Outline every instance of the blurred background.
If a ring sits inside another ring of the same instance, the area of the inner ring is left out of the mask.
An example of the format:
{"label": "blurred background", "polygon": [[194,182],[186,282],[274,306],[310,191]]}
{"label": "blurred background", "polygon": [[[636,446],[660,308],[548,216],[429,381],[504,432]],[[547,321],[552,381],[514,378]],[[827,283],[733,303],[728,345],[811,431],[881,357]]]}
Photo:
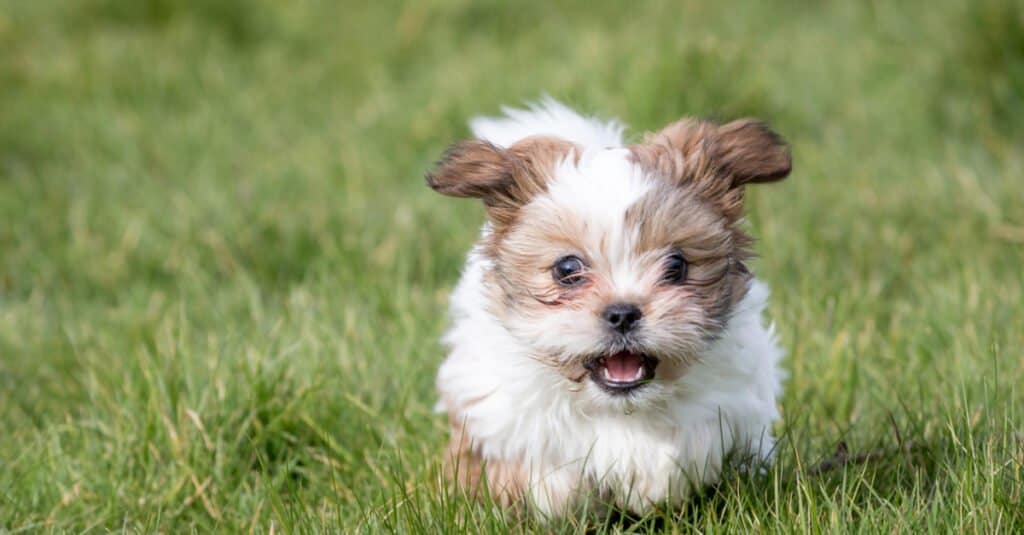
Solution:
{"label": "blurred background", "polygon": [[[936,486],[943,466],[964,477],[1021,455],[1011,441],[978,457],[962,457],[951,436],[1002,437],[1021,427],[1024,332],[1022,274],[1024,256],[1024,7],[1014,0],[870,2],[505,2],[491,1],[377,2],[178,0],[0,0],[0,437],[0,528],[128,526],[139,530],[318,526],[321,522],[370,531],[430,517],[429,485],[445,436],[445,421],[431,412],[447,296],[483,215],[476,203],[439,197],[424,186],[422,175],[448,144],[468,136],[466,119],[550,95],[589,114],[623,119],[633,140],[683,115],[766,118],[794,144],[794,174],[782,184],[750,191],[750,223],[761,257],[753,268],[774,290],[770,313],[788,350],[784,464],[830,454],[840,439],[865,448],[893,441],[893,422],[934,449],[923,469],[888,478],[882,496],[904,496],[911,510],[921,481]],[[955,503],[1012,515],[1021,489],[984,497],[960,486]],[[865,498],[883,520],[893,507]],[[857,516],[842,508],[823,525]]]}

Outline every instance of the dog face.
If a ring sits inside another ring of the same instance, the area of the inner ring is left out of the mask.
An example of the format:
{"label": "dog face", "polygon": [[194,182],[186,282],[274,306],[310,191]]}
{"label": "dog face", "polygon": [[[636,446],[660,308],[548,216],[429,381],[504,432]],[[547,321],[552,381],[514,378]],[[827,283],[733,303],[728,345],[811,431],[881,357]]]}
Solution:
{"label": "dog face", "polygon": [[445,195],[479,198],[485,203],[490,222],[477,248],[490,260],[484,283],[490,311],[535,359],[566,378],[568,385],[594,404],[635,409],[658,401],[718,334],[736,303],[744,296],[750,275],[744,263],[749,257],[750,238],[740,229],[744,188],[747,184],[780,180],[790,173],[788,145],[759,121],[746,120],[720,125],[705,121],[681,120],[631,147],[585,150],[565,140],[543,137],[528,138],[504,149],[478,140],[453,145],[426,179],[432,188]]}

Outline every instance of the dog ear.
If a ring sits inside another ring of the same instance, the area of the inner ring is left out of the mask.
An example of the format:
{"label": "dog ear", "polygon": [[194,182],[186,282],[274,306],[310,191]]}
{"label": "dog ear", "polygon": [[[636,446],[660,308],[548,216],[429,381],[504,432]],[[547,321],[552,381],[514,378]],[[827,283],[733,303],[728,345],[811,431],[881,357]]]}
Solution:
{"label": "dog ear", "polygon": [[539,136],[525,139],[506,149],[481,140],[471,140],[457,143],[449,148],[431,171],[426,174],[427,184],[436,191],[447,196],[482,199],[491,219],[498,224],[509,223],[514,217],[516,211],[534,196],[545,189],[550,174],[557,163],[572,151],[573,145],[567,141]]}
{"label": "dog ear", "polygon": [[718,164],[732,176],[734,187],[750,183],[764,183],[778,181],[788,176],[791,170],[791,156],[789,146],[780,135],[770,129],[764,122],[754,119],[742,119],[728,123],[718,128],[717,154]]}
{"label": "dog ear", "polygon": [[515,164],[507,151],[485,141],[470,140],[457,143],[448,148],[432,170],[426,174],[427,184],[434,190],[444,195],[455,197],[483,199],[485,203],[499,195],[500,191],[509,187],[512,183]]}
{"label": "dog ear", "polygon": [[521,160],[508,150],[480,140],[469,140],[457,143],[448,148],[432,170],[426,174],[427,184],[436,191],[446,196],[482,199],[489,216],[499,226],[512,221],[518,208],[527,202],[528,197],[520,186],[525,169]]}
{"label": "dog ear", "polygon": [[754,119],[742,119],[722,125],[711,121],[686,118],[678,121],[647,137],[644,144],[631,146],[634,157],[639,163],[655,170],[669,179],[692,188],[703,197],[718,205],[726,216],[735,219],[741,218],[745,184],[779,181],[786,177],[791,171],[790,150],[785,141],[762,122]]}
{"label": "dog ear", "polygon": [[[719,179],[727,178],[729,187],[736,187],[751,183],[761,183],[777,181],[786,177],[791,171],[791,159],[789,146],[780,135],[771,130],[763,121],[747,118],[720,125],[711,121],[684,119],[671,124],[647,139],[648,143],[665,145],[679,152],[692,174],[706,174],[715,171]],[[682,178],[713,178],[705,176],[679,177]]]}

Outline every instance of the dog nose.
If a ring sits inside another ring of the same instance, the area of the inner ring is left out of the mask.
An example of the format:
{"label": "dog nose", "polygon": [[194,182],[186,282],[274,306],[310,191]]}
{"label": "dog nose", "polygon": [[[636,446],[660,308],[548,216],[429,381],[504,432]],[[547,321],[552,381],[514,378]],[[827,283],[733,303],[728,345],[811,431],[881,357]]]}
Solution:
{"label": "dog nose", "polygon": [[635,305],[623,303],[616,303],[607,307],[603,313],[603,317],[611,328],[624,334],[630,331],[636,323],[642,316],[641,310]]}

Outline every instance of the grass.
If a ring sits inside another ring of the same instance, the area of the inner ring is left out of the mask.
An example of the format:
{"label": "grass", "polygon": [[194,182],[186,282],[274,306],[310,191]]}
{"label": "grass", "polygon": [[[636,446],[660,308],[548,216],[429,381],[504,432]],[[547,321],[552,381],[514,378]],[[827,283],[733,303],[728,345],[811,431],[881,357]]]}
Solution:
{"label": "grass", "polygon": [[[356,4],[255,1],[0,0],[0,532],[431,532],[734,531],[987,532],[1024,530],[1024,232],[1024,10],[1013,0],[714,4],[655,0],[626,8],[612,2],[437,2]],[[685,114],[766,117],[794,143],[795,174],[785,183],[752,191],[748,206],[761,257],[754,270],[775,289],[770,309],[789,355],[779,463],[764,476],[734,475],[683,511],[664,511],[644,520],[567,520],[542,527],[443,492],[438,469],[446,422],[431,411],[446,299],[483,212],[476,204],[441,198],[424,187],[421,174],[447,144],[467,135],[466,119],[546,92],[589,112],[625,118],[636,135]],[[881,448],[894,453],[809,478],[797,475],[833,453],[841,441],[854,453]]]}

